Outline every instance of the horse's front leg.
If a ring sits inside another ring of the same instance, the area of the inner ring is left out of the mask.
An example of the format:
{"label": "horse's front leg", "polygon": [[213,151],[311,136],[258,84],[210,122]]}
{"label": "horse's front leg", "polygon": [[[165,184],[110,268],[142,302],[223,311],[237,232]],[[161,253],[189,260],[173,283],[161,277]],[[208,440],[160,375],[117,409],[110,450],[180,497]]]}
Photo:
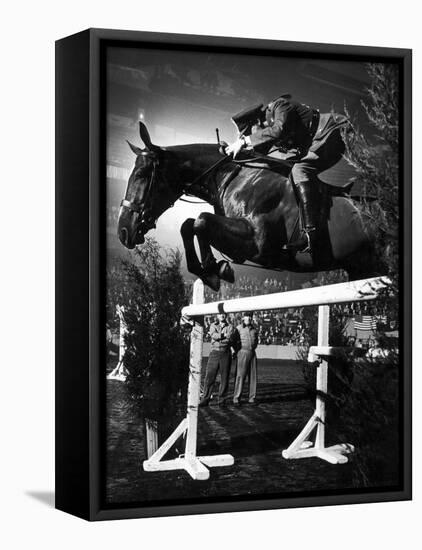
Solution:
{"label": "horse's front leg", "polygon": [[244,218],[228,218],[214,214],[208,213],[201,213],[194,223],[193,230],[198,239],[201,255],[202,267],[205,273],[209,275],[217,273],[219,277],[230,282],[234,282],[234,274],[232,269],[228,263],[224,260],[217,263],[211,251],[211,245],[225,255],[226,254],[238,262],[243,262],[248,258],[252,258],[258,252],[254,238],[254,231],[252,225]]}
{"label": "horse's front leg", "polygon": [[202,258],[204,253],[206,254],[206,258],[205,262],[209,269],[205,269],[199,260],[194,245],[194,238],[195,234],[194,227],[195,221],[193,218],[189,218],[181,225],[181,234],[185,250],[185,254],[188,270],[203,280],[205,284],[211,287],[213,290],[218,291],[220,287],[220,279],[217,273],[218,268],[212,270],[212,260],[216,261],[212,255],[211,250],[208,246],[211,257],[208,256],[206,250],[206,245],[203,241],[203,239],[197,236]]}
{"label": "horse's front leg", "polygon": [[220,279],[233,283],[235,279],[233,270],[230,265],[226,260],[221,260],[217,262],[212,252],[208,236],[204,236],[200,230],[197,235],[203,269],[206,274],[210,276],[215,275]]}

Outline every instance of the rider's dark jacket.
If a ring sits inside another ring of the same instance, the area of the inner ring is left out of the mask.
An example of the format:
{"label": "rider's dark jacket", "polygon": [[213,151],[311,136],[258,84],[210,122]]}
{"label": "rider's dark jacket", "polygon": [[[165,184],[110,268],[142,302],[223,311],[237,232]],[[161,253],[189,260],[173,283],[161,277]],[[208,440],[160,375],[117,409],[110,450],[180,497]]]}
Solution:
{"label": "rider's dark jacket", "polygon": [[336,129],[345,124],[347,120],[345,116],[334,114],[324,114],[320,115],[319,111],[291,99],[290,95],[286,94],[271,102],[267,107],[265,113],[267,127],[259,129],[250,136],[251,144],[255,150],[266,153],[273,147],[284,150],[297,149],[301,157],[309,150],[316,150],[325,142],[327,137]]}

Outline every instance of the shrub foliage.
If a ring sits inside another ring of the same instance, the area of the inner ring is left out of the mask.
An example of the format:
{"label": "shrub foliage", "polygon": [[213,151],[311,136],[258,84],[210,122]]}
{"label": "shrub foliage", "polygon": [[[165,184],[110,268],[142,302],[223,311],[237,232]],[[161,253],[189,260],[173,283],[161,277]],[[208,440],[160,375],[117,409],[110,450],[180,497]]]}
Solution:
{"label": "shrub foliage", "polygon": [[132,408],[147,418],[154,420],[159,420],[172,417],[177,409],[185,403],[188,377],[189,355],[189,344],[186,333],[182,329],[179,322],[181,309],[187,302],[182,274],[180,270],[181,258],[179,251],[168,251],[164,254],[157,243],[148,238],[144,246],[136,249],[133,254],[133,262],[124,262],[128,285],[128,303],[125,314],[128,329],[124,362],[129,374],[126,382]]}

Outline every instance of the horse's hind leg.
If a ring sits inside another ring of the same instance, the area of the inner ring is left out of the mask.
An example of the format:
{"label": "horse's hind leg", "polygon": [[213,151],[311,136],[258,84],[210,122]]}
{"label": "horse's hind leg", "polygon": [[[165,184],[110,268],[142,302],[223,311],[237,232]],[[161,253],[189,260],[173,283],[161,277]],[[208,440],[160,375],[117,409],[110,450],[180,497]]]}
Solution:
{"label": "horse's hind leg", "polygon": [[361,247],[356,253],[350,256],[344,261],[342,266],[347,273],[350,281],[363,279],[385,275],[387,272],[385,261],[380,257],[379,253],[371,243],[366,246]]}

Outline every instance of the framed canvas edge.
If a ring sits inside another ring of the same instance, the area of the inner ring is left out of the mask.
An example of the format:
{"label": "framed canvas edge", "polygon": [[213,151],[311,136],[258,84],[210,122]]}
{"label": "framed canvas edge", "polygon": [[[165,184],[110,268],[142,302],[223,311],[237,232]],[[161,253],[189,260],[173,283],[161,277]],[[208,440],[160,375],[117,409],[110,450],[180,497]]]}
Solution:
{"label": "framed canvas edge", "polygon": [[[90,136],[90,165],[89,169],[90,191],[90,257],[89,262],[90,294],[90,365],[89,388],[90,399],[89,484],[89,520],[94,521],[102,520],[261,510],[318,506],[325,506],[412,500],[412,472],[411,437],[412,433],[411,370],[411,305],[412,295],[411,250],[411,179],[412,137],[411,133],[412,99],[412,49],[277,41],[260,39],[215,37],[193,35],[100,29],[90,29]],[[233,502],[204,503],[150,506],[130,506],[102,507],[101,468],[101,418],[100,393],[104,386],[100,381],[101,370],[100,366],[101,346],[99,325],[101,264],[100,259],[102,251],[100,181],[102,173],[100,139],[104,123],[101,119],[100,102],[102,80],[100,58],[103,46],[111,42],[115,45],[129,42],[137,42],[139,47],[144,43],[168,46],[174,44],[193,49],[198,46],[232,48],[244,50],[257,49],[276,52],[320,55],[356,57],[379,57],[401,63],[403,72],[403,128],[402,141],[403,183],[402,256],[402,299],[404,327],[402,344],[404,405],[402,422],[403,436],[403,488],[399,490],[351,494],[285,497],[258,500],[252,499]]]}
{"label": "framed canvas edge", "polygon": [[313,55],[325,55],[338,57],[343,55],[361,57],[380,56],[380,57],[401,59],[411,55],[412,49],[403,48],[355,45],[291,41],[268,39],[203,35],[126,30],[118,30],[98,28],[89,28],[93,40],[106,41],[146,43],[154,43],[158,46],[163,45],[167,46],[174,45],[193,48],[203,46],[207,48],[223,48],[244,50],[260,50],[286,53],[290,52],[305,56],[308,52]]}
{"label": "framed canvas edge", "polygon": [[[89,205],[88,196],[89,180],[88,176],[89,158],[88,124],[89,108],[88,102],[89,70],[88,55],[90,36],[86,30],[71,39],[66,38],[55,43],[56,78],[55,83],[56,136],[55,191],[55,220],[56,224],[55,253],[55,344],[55,508],[85,519],[89,516],[89,422],[89,383],[86,376],[89,371],[89,314],[88,267]],[[73,211],[78,211],[78,224],[74,223]]]}
{"label": "framed canvas edge", "polygon": [[318,507],[344,505],[371,504],[405,501],[411,500],[411,496],[404,491],[388,491],[381,493],[374,493],[350,495],[342,495],[287,497],[272,498],[259,500],[254,499],[231,502],[224,501],[215,503],[201,503],[168,505],[114,508],[106,509],[100,509],[91,517],[91,521],[101,521],[119,519],[130,519],[156,517],[162,517],[240,512],[246,512],[282,509]]}
{"label": "framed canvas edge", "polygon": [[403,109],[402,158],[403,192],[402,199],[403,203],[402,216],[402,272],[401,299],[403,330],[401,327],[402,343],[401,350],[403,354],[403,391],[404,397],[402,426],[403,430],[403,486],[410,499],[412,498],[412,371],[412,52],[408,49],[402,56],[403,76]]}

